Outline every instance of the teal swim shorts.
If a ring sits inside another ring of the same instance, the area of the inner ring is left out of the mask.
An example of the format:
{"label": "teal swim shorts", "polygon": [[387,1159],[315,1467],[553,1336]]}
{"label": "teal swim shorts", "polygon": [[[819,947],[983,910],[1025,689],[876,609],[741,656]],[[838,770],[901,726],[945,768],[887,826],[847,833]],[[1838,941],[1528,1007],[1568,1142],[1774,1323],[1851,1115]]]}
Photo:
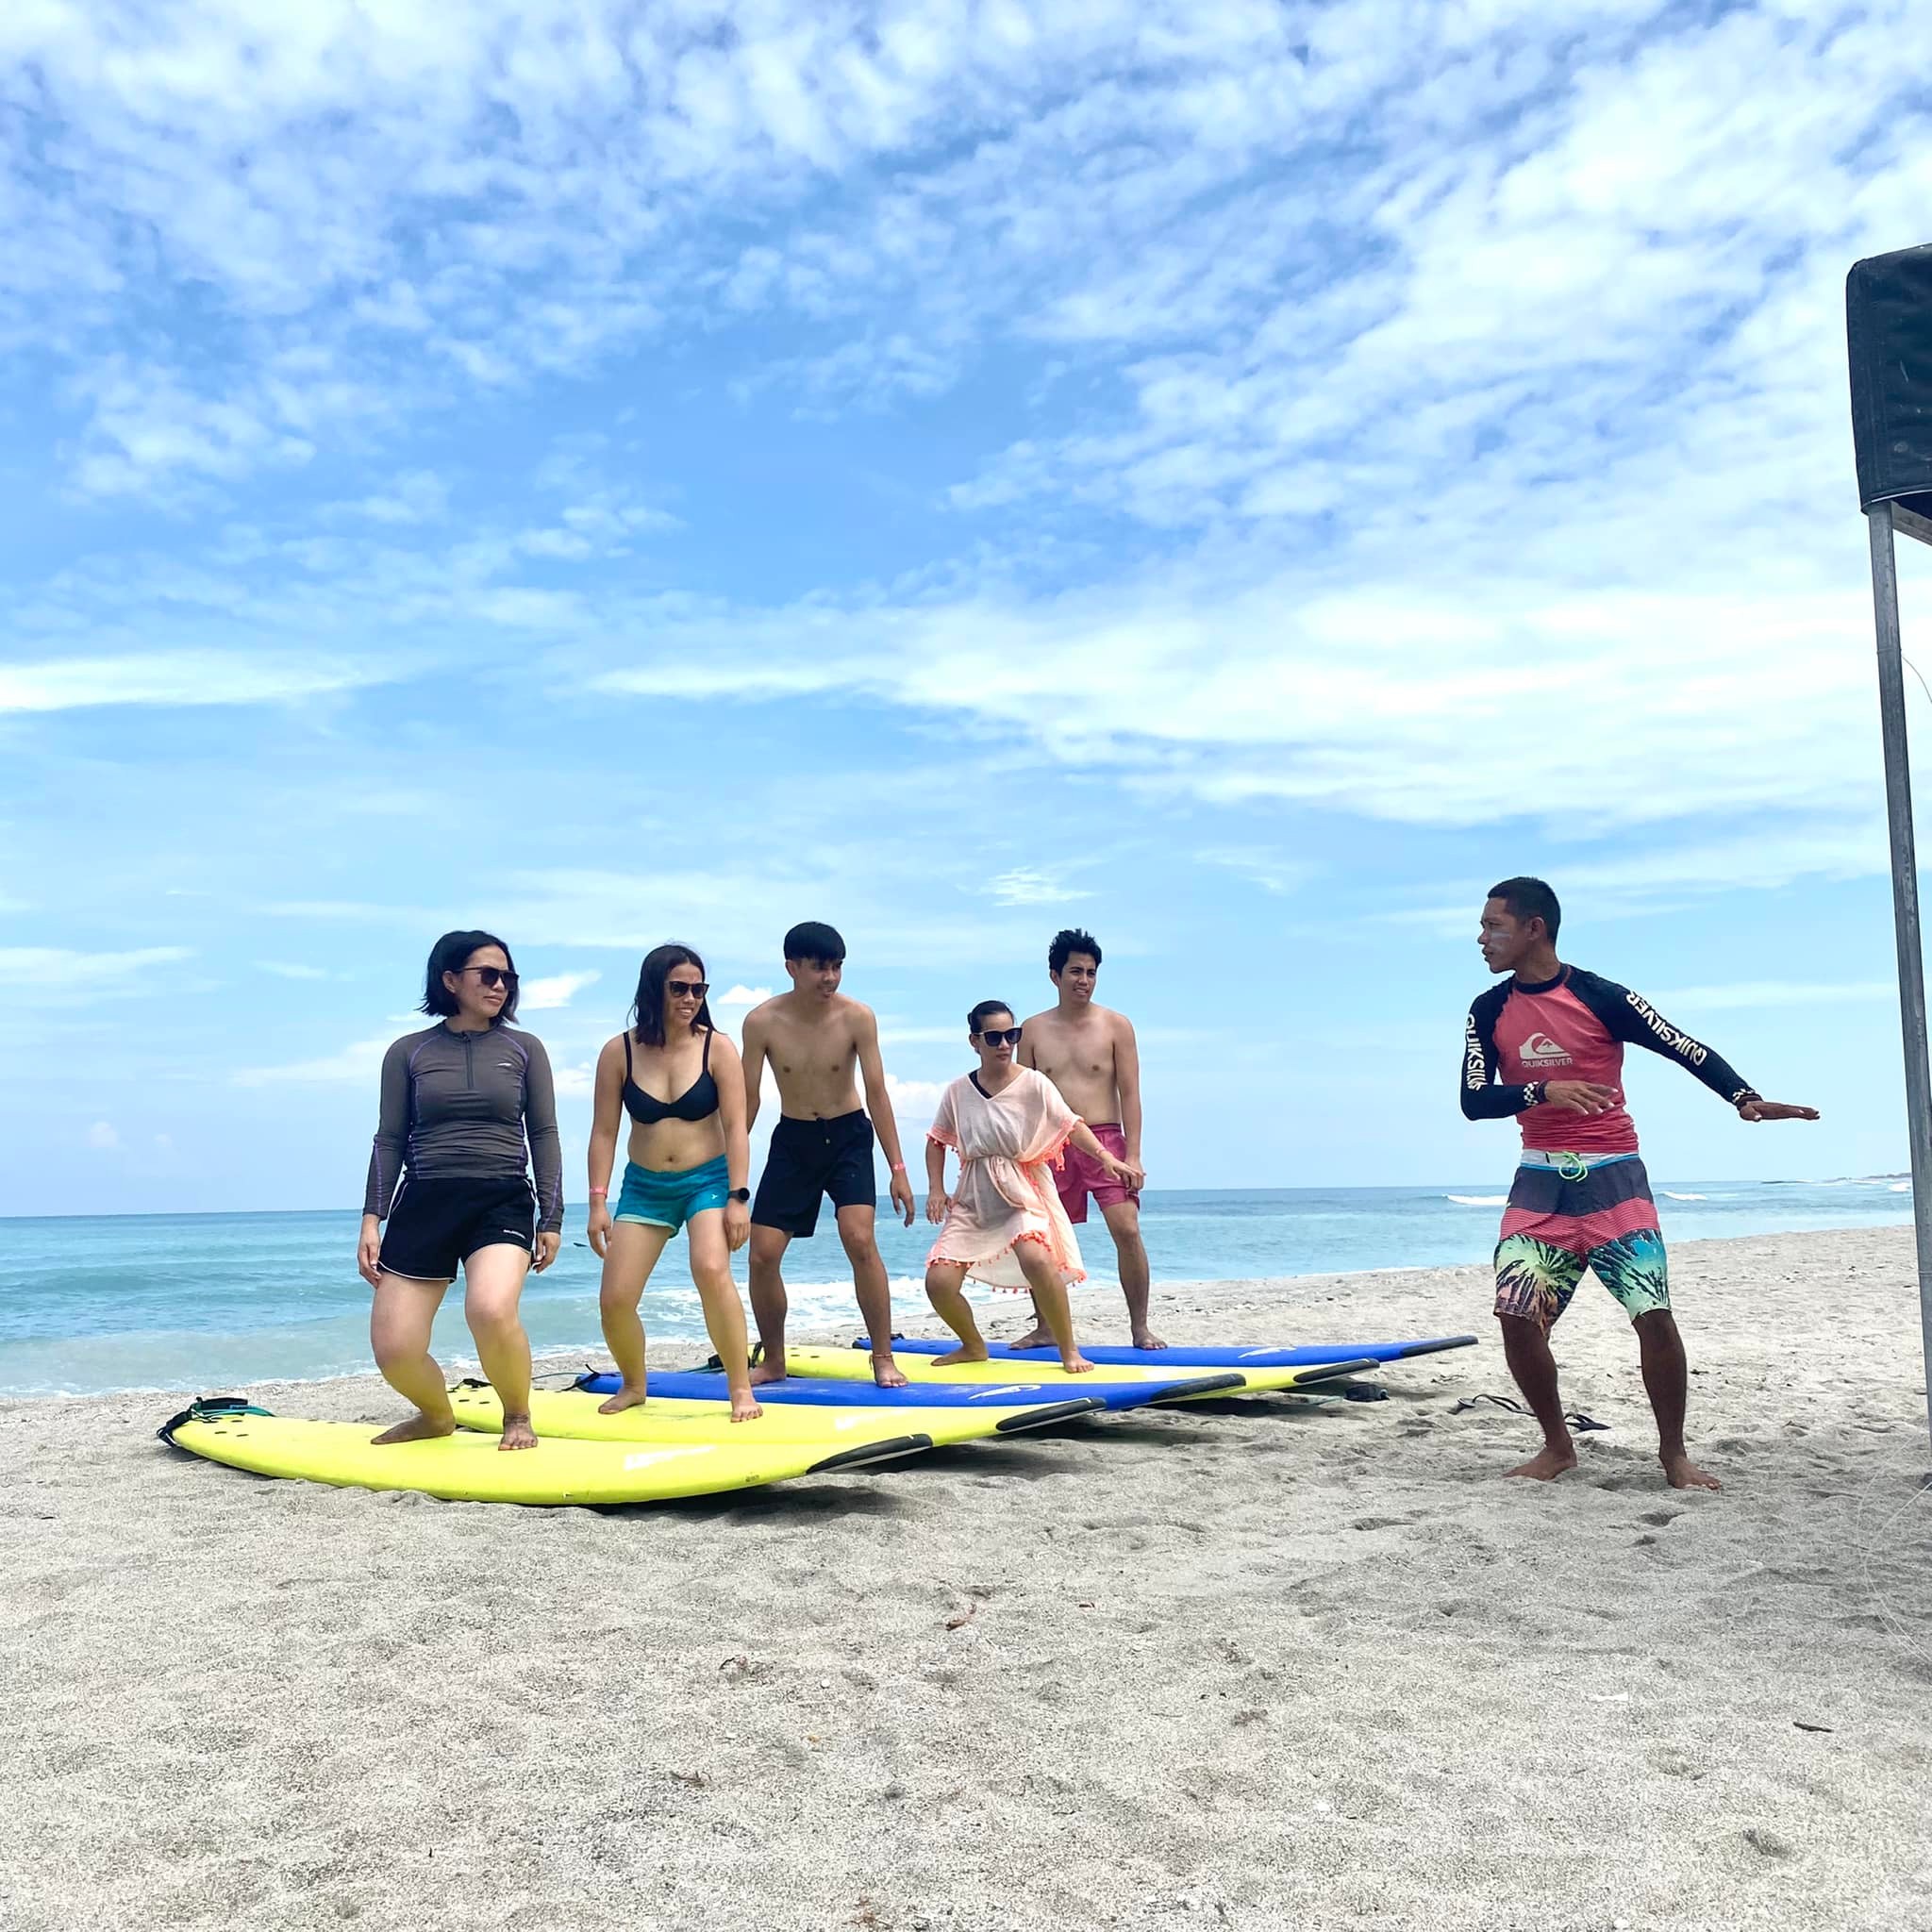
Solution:
{"label": "teal swim shorts", "polygon": [[723,1209],[728,1203],[730,1188],[726,1158],[721,1155],[700,1166],[683,1171],[655,1172],[627,1161],[613,1220],[657,1225],[676,1232],[691,1216],[711,1209]]}

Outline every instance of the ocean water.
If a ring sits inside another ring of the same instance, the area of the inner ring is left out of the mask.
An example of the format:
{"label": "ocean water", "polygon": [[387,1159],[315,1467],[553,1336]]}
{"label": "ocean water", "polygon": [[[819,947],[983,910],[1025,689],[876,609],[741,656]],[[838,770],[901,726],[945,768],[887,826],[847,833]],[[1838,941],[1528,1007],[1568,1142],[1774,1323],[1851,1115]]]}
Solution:
{"label": "ocean water", "polygon": [[[78,1393],[127,1389],[233,1391],[258,1381],[315,1378],[366,1371],[369,1291],[353,1266],[359,1213],[348,1211],[0,1220],[0,1395]],[[1468,1188],[1151,1191],[1143,1198],[1143,1233],[1158,1283],[1478,1263],[1492,1250],[1503,1194],[1495,1186]],[[1657,1188],[1666,1235],[1678,1240],[1909,1222],[1910,1184],[1890,1176],[1823,1182],[1673,1184]],[[537,1349],[576,1348],[601,1360],[595,1257],[570,1229],[557,1263],[526,1287],[522,1308]],[[827,1212],[815,1241],[793,1242],[786,1266],[795,1322],[802,1327],[857,1322],[844,1258]],[[681,1237],[667,1248],[643,1305],[647,1330],[659,1340],[702,1340],[702,1322]],[[923,1220],[909,1230],[880,1213],[880,1241],[898,1305],[909,1318],[926,1313],[921,1280],[931,1232]],[[438,1358],[452,1372],[475,1367],[458,1289],[447,1297],[435,1332]],[[1112,1245],[1097,1218],[1082,1233],[1083,1254],[1094,1283],[1112,1281]],[[1363,1330],[1378,1327],[1373,1304],[1364,1305]]]}

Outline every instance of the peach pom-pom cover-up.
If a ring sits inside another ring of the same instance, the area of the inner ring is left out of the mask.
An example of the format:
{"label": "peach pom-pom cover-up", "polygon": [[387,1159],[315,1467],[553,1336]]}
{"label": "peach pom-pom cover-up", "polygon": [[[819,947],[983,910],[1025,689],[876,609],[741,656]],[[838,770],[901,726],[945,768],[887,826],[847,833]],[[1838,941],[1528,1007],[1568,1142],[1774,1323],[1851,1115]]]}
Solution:
{"label": "peach pom-pom cover-up", "polygon": [[946,1088],[928,1132],[930,1139],[958,1153],[962,1170],[944,1223],[927,1261],[963,1264],[971,1278],[1006,1290],[1024,1291],[1028,1287],[1014,1247],[1021,1239],[1039,1241],[1065,1284],[1084,1280],[1085,1274],[1075,1239],[1050,1173],[1080,1121],[1053,1084],[1036,1070],[1021,1068],[1012,1081],[991,1096],[982,1092],[971,1074],[955,1080]]}

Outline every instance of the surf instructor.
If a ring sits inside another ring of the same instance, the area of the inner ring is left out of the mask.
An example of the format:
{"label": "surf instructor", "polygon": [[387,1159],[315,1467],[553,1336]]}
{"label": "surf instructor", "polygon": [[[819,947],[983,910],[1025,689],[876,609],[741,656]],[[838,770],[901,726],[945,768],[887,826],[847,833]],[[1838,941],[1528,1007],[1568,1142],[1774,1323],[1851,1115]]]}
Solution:
{"label": "surf instructor", "polygon": [[561,1159],[551,1069],[541,1041],[508,1025],[516,1011],[519,980],[507,945],[491,933],[472,929],[443,934],[428,957],[422,1008],[437,1024],[394,1041],[382,1062],[379,1118],[368,1175],[358,1257],[358,1271],[374,1289],[371,1344],[384,1380],[416,1407],[414,1416],[374,1438],[382,1445],[448,1435],[457,1426],[441,1369],[427,1352],[434,1317],[459,1267],[465,1277],[465,1314],[483,1369],[502,1403],[504,1451],[535,1447],[529,1414],[530,1349],[517,1308],[526,1274],[547,1268],[558,1254],[562,1222]]}
{"label": "surf instructor", "polygon": [[1542,880],[1520,875],[1491,887],[1481,915],[1478,944],[1491,974],[1509,976],[1476,999],[1467,1017],[1460,1098],[1466,1119],[1519,1119],[1524,1146],[1495,1252],[1496,1312],[1511,1374],[1542,1429],[1543,1447],[1509,1475],[1549,1481],[1574,1467],[1577,1458],[1561,1404],[1549,1336],[1588,1269],[1630,1316],[1638,1338],[1644,1383],[1657,1423],[1660,1461],[1671,1488],[1717,1490],[1721,1484],[1688,1457],[1684,1438],[1688,1371],[1683,1344],[1672,1312],[1664,1241],[1623,1089],[1624,1047],[1632,1043],[1678,1062],[1732,1107],[1744,1123],[1820,1118],[1812,1108],[1766,1101],[1712,1050],[1668,1023],[1638,993],[1558,959],[1555,947],[1561,913],[1556,893]]}

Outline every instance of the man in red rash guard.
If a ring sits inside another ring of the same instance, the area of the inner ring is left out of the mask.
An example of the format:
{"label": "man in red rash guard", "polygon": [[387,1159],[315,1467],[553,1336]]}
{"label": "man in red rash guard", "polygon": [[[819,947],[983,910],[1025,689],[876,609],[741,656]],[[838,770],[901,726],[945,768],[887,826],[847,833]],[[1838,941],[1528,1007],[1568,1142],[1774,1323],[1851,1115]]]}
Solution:
{"label": "man in red rash guard", "polygon": [[1549,1333],[1589,1268],[1631,1316],[1640,1344],[1642,1375],[1658,1426],[1660,1460],[1671,1487],[1718,1489],[1720,1484],[1687,1457],[1683,1432],[1687,1394],[1687,1359],[1670,1307],[1665,1247],[1622,1085],[1624,1046],[1637,1044],[1679,1062],[1750,1122],[1820,1118],[1815,1108],[1764,1101],[1718,1054],[1669,1024],[1637,993],[1560,960],[1554,949],[1561,912],[1553,890],[1539,878],[1516,877],[1492,887],[1483,910],[1478,943],[1491,973],[1512,977],[1482,994],[1468,1012],[1461,1107],[1470,1120],[1517,1117],[1524,1142],[1495,1255],[1496,1308],[1510,1373],[1543,1430],[1543,1448],[1509,1474],[1548,1481],[1576,1465],[1575,1448],[1563,1414]]}

